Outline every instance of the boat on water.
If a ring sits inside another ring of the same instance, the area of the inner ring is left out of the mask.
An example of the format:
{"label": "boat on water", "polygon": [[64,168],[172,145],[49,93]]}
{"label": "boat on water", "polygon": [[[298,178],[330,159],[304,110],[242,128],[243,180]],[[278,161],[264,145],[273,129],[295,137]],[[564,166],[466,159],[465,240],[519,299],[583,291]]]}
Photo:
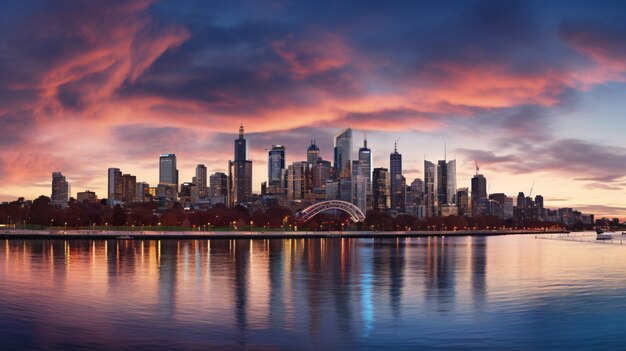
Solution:
{"label": "boat on water", "polygon": [[133,239],[133,237],[128,235],[124,235],[116,237],[116,239],[123,240],[129,240]]}

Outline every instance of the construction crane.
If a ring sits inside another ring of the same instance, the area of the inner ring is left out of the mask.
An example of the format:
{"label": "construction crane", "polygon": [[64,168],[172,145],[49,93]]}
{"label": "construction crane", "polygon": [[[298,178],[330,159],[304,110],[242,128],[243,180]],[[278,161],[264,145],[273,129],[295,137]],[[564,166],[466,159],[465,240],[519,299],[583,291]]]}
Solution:
{"label": "construction crane", "polygon": [[529,194],[529,197],[532,197],[533,189],[534,189],[535,181],[533,180],[532,186],[531,186]]}

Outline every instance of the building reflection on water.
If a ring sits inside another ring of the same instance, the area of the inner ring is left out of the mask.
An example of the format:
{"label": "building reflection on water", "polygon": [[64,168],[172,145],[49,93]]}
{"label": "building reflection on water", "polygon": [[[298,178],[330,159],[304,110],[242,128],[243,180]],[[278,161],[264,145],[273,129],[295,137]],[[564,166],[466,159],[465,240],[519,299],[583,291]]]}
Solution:
{"label": "building reflection on water", "polygon": [[556,240],[539,240],[529,236],[377,239],[195,240],[134,241],[130,240],[86,241],[5,240],[0,243],[0,330],[3,349],[137,349],[333,349],[428,348],[463,349],[468,343],[474,347],[527,349],[530,344],[546,348],[619,349],[623,343],[621,330],[626,303],[623,287],[626,283],[626,257],[623,246],[565,242]]}
{"label": "building reflection on water", "polygon": [[[6,240],[0,252],[3,279],[10,285],[29,277],[30,283],[48,291],[59,311],[71,308],[79,295],[93,300],[94,318],[84,322],[87,315],[78,313],[61,314],[55,318],[61,323],[83,323],[95,333],[112,334],[105,320],[112,315],[121,323],[155,323],[165,330],[185,326],[205,329],[208,335],[219,330],[226,339],[237,340],[236,345],[252,345],[255,331],[262,331],[284,337],[300,337],[312,346],[326,344],[331,337],[335,343],[355,344],[358,339],[376,333],[376,323],[392,324],[423,310],[445,311],[454,310],[458,289],[471,293],[471,303],[479,310],[485,303],[487,288],[487,241],[483,238],[459,238],[455,240],[431,238],[411,239],[330,239],[143,241],[122,240],[98,241],[30,241]],[[457,275],[468,270],[469,285],[459,286]],[[102,309],[108,317],[97,317],[98,309]],[[21,295],[20,302],[28,302],[29,295]]]}

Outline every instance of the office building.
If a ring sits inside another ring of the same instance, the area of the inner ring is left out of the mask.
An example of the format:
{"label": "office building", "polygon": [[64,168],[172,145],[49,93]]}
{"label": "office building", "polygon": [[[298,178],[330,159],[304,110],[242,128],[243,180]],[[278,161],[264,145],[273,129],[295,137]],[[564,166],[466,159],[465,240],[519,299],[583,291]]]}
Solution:
{"label": "office building", "polygon": [[85,191],[77,193],[77,202],[80,203],[87,203],[94,204],[98,202],[97,197],[95,192],[89,190],[85,190]]}
{"label": "office building", "polygon": [[239,129],[239,137],[234,142],[234,161],[229,161],[229,168],[228,185],[229,189],[228,194],[228,203],[230,207],[246,202],[252,197],[252,161],[248,160],[248,152],[247,141],[244,137],[244,127],[242,123]]}
{"label": "office building", "polygon": [[194,193],[193,200],[196,202],[202,199],[206,199],[208,197],[207,180],[207,167],[203,164],[198,164],[196,167],[194,181]]}
{"label": "office building", "polygon": [[374,210],[385,211],[389,209],[390,205],[390,178],[389,171],[385,168],[374,168],[372,177],[373,195],[373,203],[372,205]]}
{"label": "office building", "polygon": [[404,199],[406,182],[402,174],[402,155],[397,152],[397,141],[394,145],[394,152],[390,154],[390,177],[391,199],[391,209],[395,211],[404,211],[405,203],[405,197]]}
{"label": "office building", "polygon": [[108,188],[107,201],[110,206],[114,206],[122,203],[123,199],[123,194],[122,173],[119,168],[108,168]]}
{"label": "office building", "polygon": [[66,180],[66,177],[61,174],[61,172],[52,172],[52,181],[51,204],[54,206],[63,208],[67,207],[67,205],[69,198],[69,184]]}
{"label": "office building", "polygon": [[359,148],[358,154],[358,158],[361,170],[361,174],[366,178],[366,184],[367,208],[371,208],[372,196],[372,180],[371,182],[372,174],[372,154],[371,150],[367,147],[367,139],[364,139],[363,147]]}
{"label": "office building", "polygon": [[213,197],[222,197],[220,196],[227,197],[228,195],[228,176],[224,173],[220,172],[216,172],[210,176],[209,180],[210,184],[210,196]]}
{"label": "office building", "polygon": [[164,154],[160,155],[159,164],[159,184],[173,186],[175,187],[176,191],[178,191],[178,185],[179,181],[178,177],[177,160],[175,154]]}
{"label": "office building", "polygon": [[470,210],[469,201],[469,190],[466,186],[465,188],[461,188],[457,189],[456,200],[456,204],[458,208],[458,214],[462,216],[467,216],[471,214]]}
{"label": "office building", "polygon": [[352,142],[352,129],[348,128],[338,133],[335,138],[334,155],[334,166],[336,170],[336,175],[340,178],[350,178],[351,174],[352,156],[353,145]]}
{"label": "office building", "polygon": [[456,160],[447,161],[445,160],[439,160],[437,166],[437,188],[438,204],[439,206],[446,205],[456,205],[455,196],[456,198]]}
{"label": "office building", "polygon": [[306,195],[310,193],[311,189],[309,179],[310,179],[309,170],[309,164],[305,160],[300,162],[294,162],[293,164],[288,166],[287,173],[288,184],[287,185],[287,198],[290,200],[300,200],[305,199]]}
{"label": "office building", "polygon": [[129,205],[136,202],[136,176],[128,174],[122,174],[122,204]]}
{"label": "office building", "polygon": [[424,193],[425,217],[433,217],[438,215],[438,195],[437,178],[438,180],[437,171],[437,166],[433,163],[429,161],[424,161],[424,186],[425,188]]}
{"label": "office building", "polygon": [[272,147],[268,153],[268,179],[267,190],[268,194],[276,195],[285,193],[287,180],[286,177],[286,163],[285,147],[282,145],[272,145]]}
{"label": "office building", "polygon": [[477,174],[472,177],[471,184],[471,193],[472,215],[475,216],[480,215],[481,213],[479,206],[480,201],[483,199],[487,199],[487,189],[486,178],[481,174]]}
{"label": "office building", "polygon": [[318,146],[316,145],[314,140],[312,140],[310,145],[307,149],[307,162],[309,165],[309,167],[312,167],[317,164],[317,162],[319,158],[319,153],[320,151]]}

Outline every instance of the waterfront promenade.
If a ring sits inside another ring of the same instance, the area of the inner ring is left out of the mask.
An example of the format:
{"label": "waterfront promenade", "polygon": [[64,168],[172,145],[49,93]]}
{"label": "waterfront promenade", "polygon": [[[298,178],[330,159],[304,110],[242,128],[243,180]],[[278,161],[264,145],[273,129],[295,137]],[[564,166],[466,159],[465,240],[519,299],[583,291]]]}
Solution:
{"label": "waterfront promenade", "polygon": [[134,231],[98,230],[41,230],[6,229],[0,231],[0,239],[97,239],[101,240],[112,239],[135,239],[139,240],[170,239],[262,239],[285,238],[366,238],[423,237],[468,236],[526,235],[532,234],[567,233],[564,231],[522,230],[472,230],[450,231],[284,231],[280,230],[272,231],[154,231],[138,230]]}

